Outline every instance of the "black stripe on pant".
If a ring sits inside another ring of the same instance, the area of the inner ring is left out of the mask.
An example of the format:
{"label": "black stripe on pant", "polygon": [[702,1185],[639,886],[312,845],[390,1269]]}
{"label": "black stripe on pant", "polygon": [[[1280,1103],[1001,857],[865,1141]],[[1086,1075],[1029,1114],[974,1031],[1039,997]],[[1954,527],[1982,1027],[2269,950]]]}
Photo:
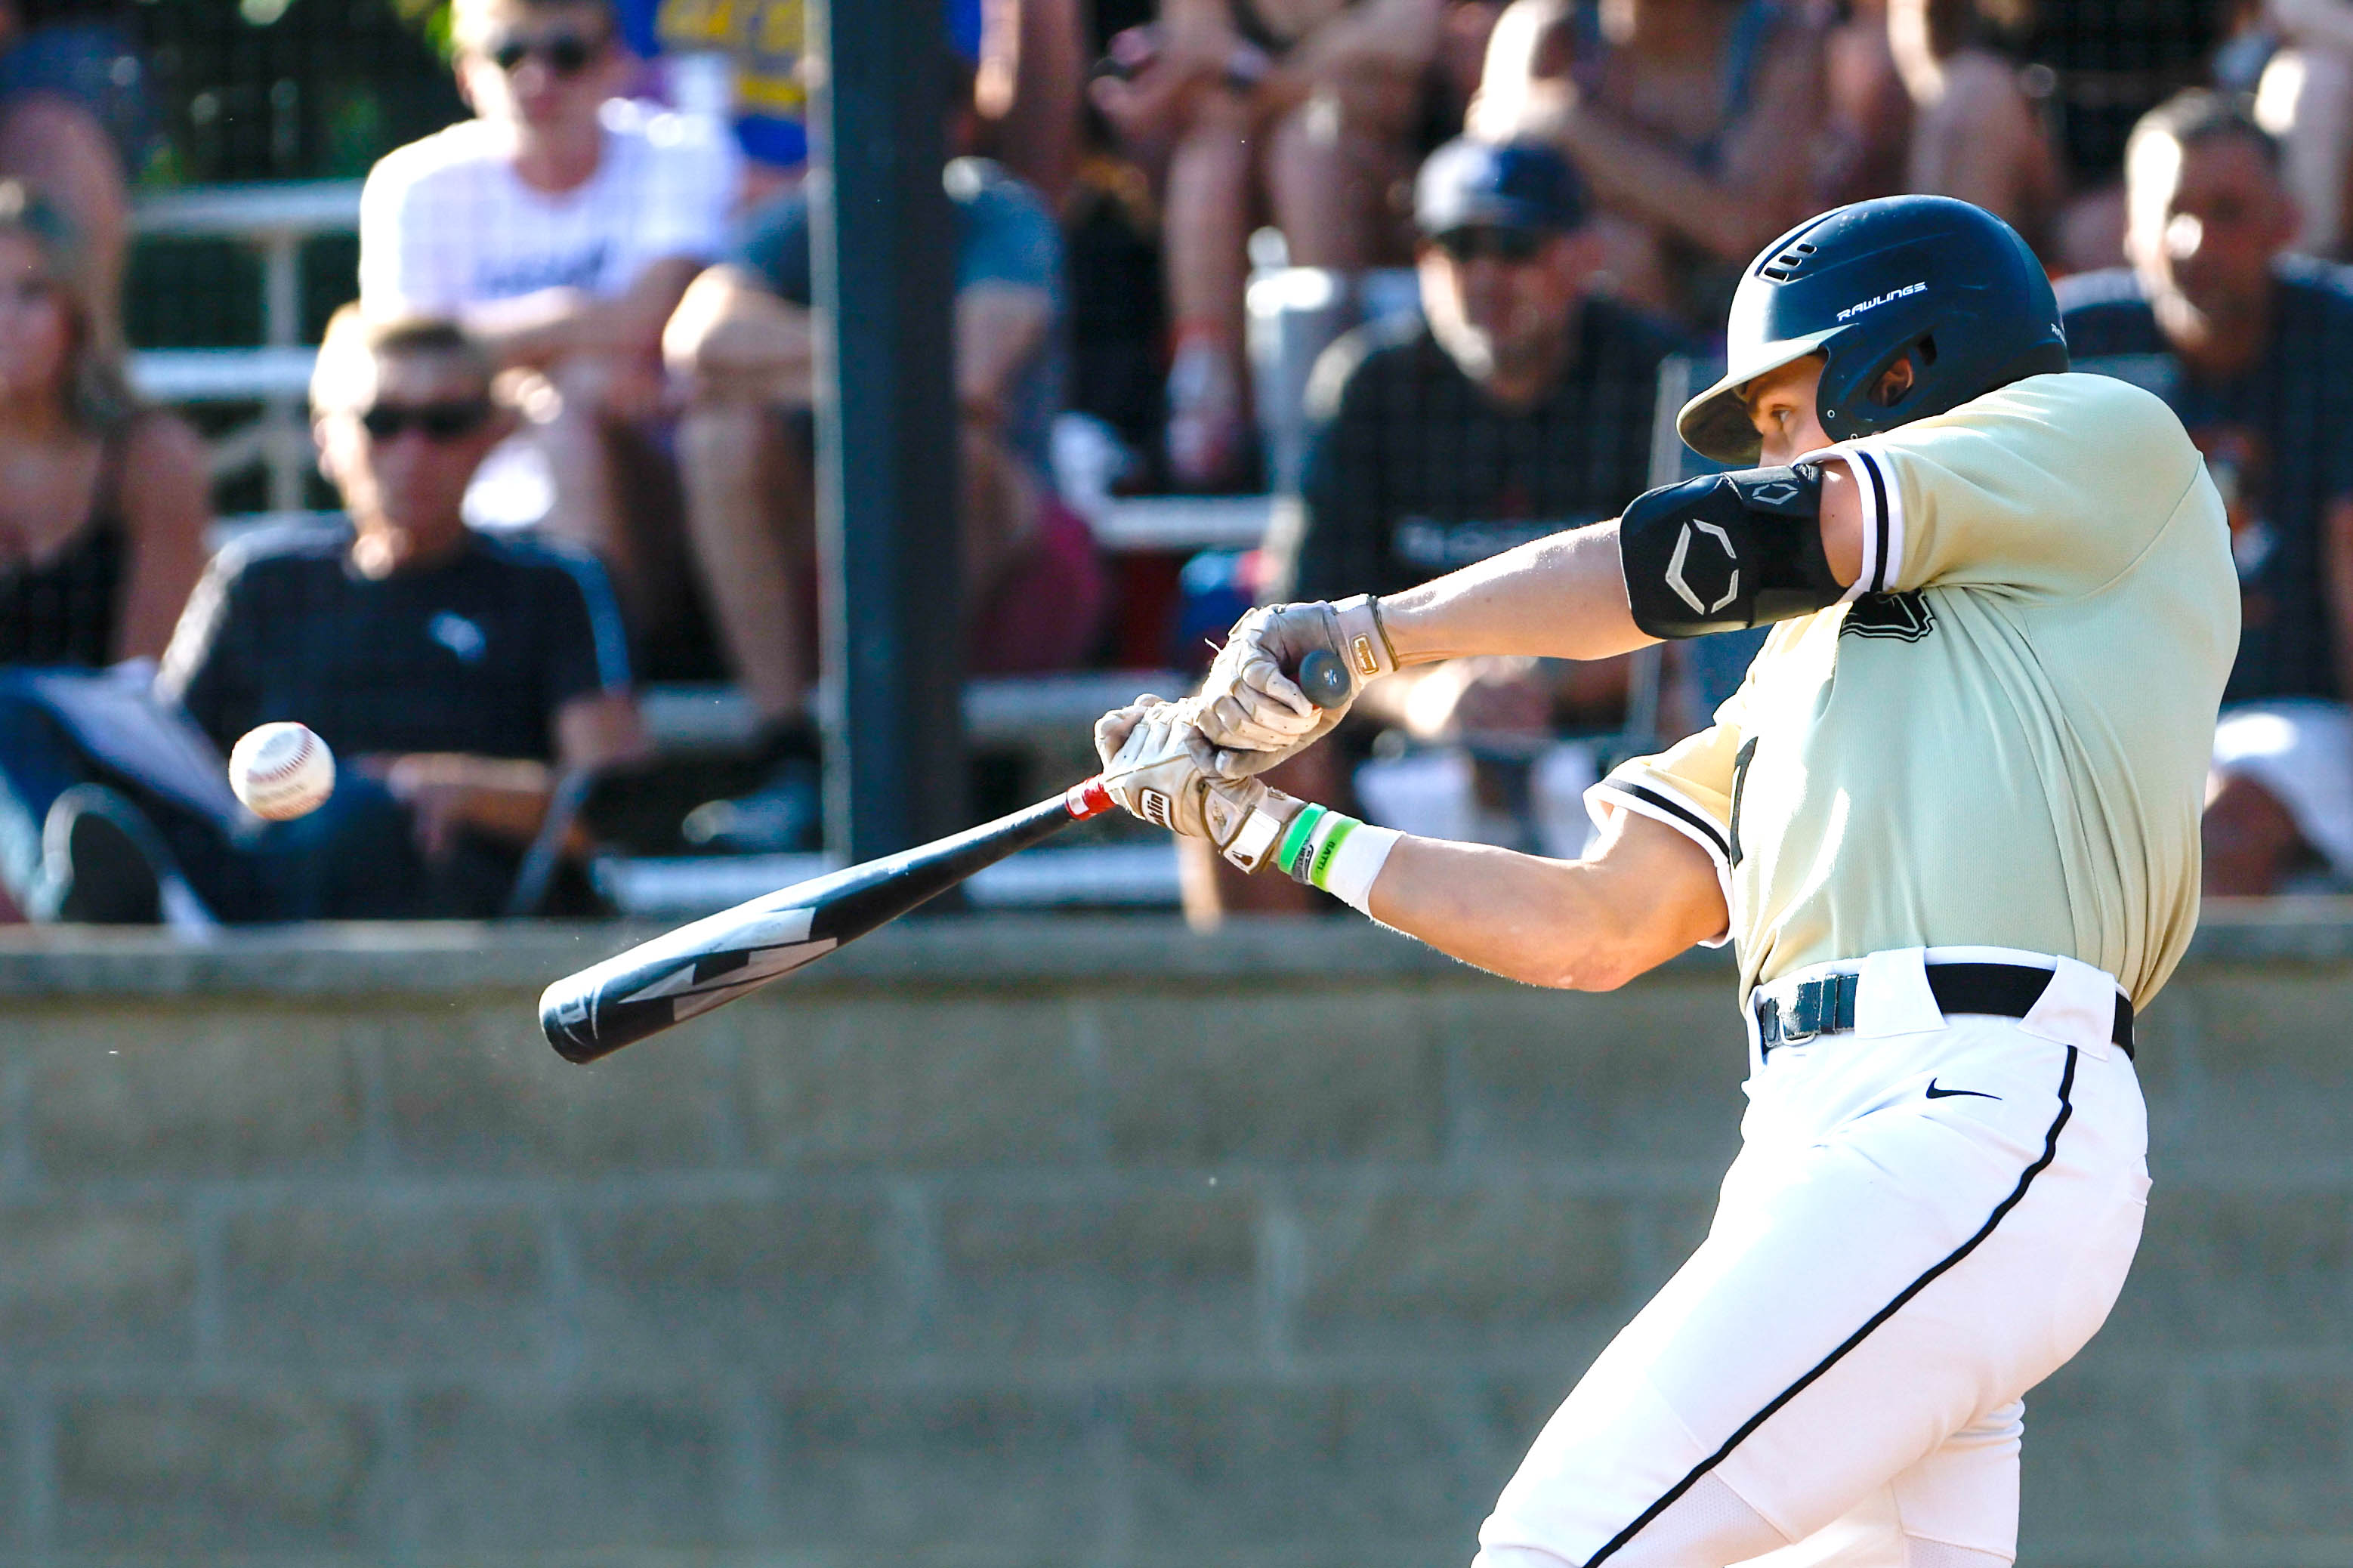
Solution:
{"label": "black stripe on pant", "polygon": [[2012,1192],[1999,1204],[1978,1232],[1909,1284],[1835,1349],[1747,1420],[1720,1447],[1586,1561],[1585,1568],[1599,1568],[1718,1465],[1767,1420],[1820,1378],[1917,1294],[1971,1254],[2024,1197],[2035,1179],[2055,1158],[2057,1138],[2072,1116],[2071,1092],[2078,1058],[2077,1047],[2068,1047],[2058,1094],[2059,1109],[2048,1131],[2041,1155],[2022,1173]]}

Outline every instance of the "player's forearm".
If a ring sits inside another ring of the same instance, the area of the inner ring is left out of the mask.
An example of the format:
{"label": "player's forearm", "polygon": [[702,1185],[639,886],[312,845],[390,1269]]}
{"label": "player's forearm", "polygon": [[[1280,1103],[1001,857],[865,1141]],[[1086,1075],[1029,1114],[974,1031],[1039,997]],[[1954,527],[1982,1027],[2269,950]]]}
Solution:
{"label": "player's forearm", "polygon": [[1599,861],[1558,862],[1488,847],[1407,836],[1398,839],[1373,885],[1367,904],[1373,917],[1459,960],[1510,979],[1545,987],[1595,991],[1613,989],[1721,929],[1721,919],[1712,915],[1684,916],[1643,900],[1619,869]]}
{"label": "player's forearm", "polygon": [[1630,611],[1619,552],[1618,526],[1615,521],[1541,539],[1380,601],[1383,629],[1401,666],[1471,655],[1493,654],[1591,659],[1620,656],[1654,642],[1636,626]]}

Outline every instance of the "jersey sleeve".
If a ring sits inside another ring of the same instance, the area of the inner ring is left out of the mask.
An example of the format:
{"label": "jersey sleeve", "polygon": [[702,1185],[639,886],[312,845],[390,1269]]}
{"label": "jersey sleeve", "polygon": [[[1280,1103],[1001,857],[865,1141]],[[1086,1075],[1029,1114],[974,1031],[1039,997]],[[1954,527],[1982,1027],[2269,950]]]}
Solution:
{"label": "jersey sleeve", "polygon": [[2161,531],[2201,472],[2202,461],[2174,414],[2154,395],[2110,377],[2075,374],[2030,378],[1942,415],[1831,448],[1815,457],[1844,458],[1858,482],[1865,510],[1862,569],[1848,597],[1941,585],[2000,587],[2057,599],[2094,593],[2126,571]]}
{"label": "jersey sleeve", "polygon": [[1741,699],[1737,694],[1718,710],[1717,722],[1659,753],[1623,762],[1586,793],[1586,805],[1596,825],[1606,826],[1612,812],[1626,812],[1652,819],[1684,836],[1707,854],[1715,870],[1727,911],[1726,929],[1701,945],[1720,947],[1731,939],[1734,821],[1744,740],[1736,711]]}

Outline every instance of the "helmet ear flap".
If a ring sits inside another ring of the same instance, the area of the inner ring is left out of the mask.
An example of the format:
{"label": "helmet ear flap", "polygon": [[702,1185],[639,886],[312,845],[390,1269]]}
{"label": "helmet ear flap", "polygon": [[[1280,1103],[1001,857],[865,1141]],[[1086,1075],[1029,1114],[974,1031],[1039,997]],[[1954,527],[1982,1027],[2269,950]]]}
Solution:
{"label": "helmet ear flap", "polygon": [[[1875,374],[1866,395],[1875,408],[1894,411],[1927,384],[1926,371],[1935,364],[1937,355],[1935,333],[1926,333],[1903,348]],[[1900,381],[1892,374],[1900,368],[1907,373]]]}

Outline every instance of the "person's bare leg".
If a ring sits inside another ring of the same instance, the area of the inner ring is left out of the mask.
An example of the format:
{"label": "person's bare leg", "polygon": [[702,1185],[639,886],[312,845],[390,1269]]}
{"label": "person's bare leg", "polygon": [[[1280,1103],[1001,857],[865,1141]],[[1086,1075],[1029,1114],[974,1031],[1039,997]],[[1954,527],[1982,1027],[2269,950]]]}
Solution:
{"label": "person's bare leg", "polygon": [[1168,174],[1165,224],[1169,303],[1174,320],[1217,331],[1238,346],[1244,320],[1242,301],[1252,156],[1249,140],[1251,125],[1249,109],[1228,93],[1205,91],[1198,99],[1194,118],[1172,155]]}
{"label": "person's bare leg", "polygon": [[812,322],[807,310],[778,299],[751,274],[719,266],[695,279],[664,331],[664,357],[673,380],[691,389],[690,411],[680,430],[681,468],[687,510],[687,531],[729,661],[765,725],[802,719],[816,672],[813,637],[806,623],[815,550],[815,479],[804,444],[781,423],[784,413],[808,405],[811,395]]}
{"label": "person's bare leg", "polygon": [[2264,896],[2275,892],[2304,847],[2303,837],[2287,807],[2267,788],[2242,774],[2223,775],[2211,790],[2201,823],[2205,893],[2211,896]]}
{"label": "person's bare leg", "polygon": [[642,635],[659,612],[647,563],[624,525],[617,480],[601,410],[607,367],[589,358],[576,358],[558,365],[547,377],[557,395],[534,412],[529,434],[548,464],[554,489],[553,505],[542,526],[545,532],[591,550],[604,564],[632,633]]}
{"label": "person's bare leg", "polygon": [[1044,195],[1050,207],[1059,211],[1079,164],[1080,95],[1086,71],[1082,20],[1077,0],[1018,0],[1018,63],[1011,102],[999,123],[999,144],[1004,161]]}
{"label": "person's bare leg", "polygon": [[713,400],[694,405],[681,422],[678,438],[689,535],[696,563],[729,663],[764,727],[804,717],[814,676],[804,615],[814,548],[814,488],[807,463],[771,410],[754,401]]}
{"label": "person's bare leg", "polygon": [[1394,117],[1409,101],[1386,83],[1369,80],[1345,94],[1323,89],[1272,126],[1266,182],[1276,224],[1283,231],[1293,264],[1356,271],[1373,265],[1381,253],[1382,193],[1388,178],[1404,161]]}
{"label": "person's bare leg", "polygon": [[1240,436],[1246,241],[1251,206],[1251,121],[1249,108],[1229,94],[1209,91],[1199,98],[1194,120],[1171,157],[1163,228],[1168,293],[1176,342],[1170,378],[1170,458],[1180,479],[1190,483],[1212,483],[1228,477]]}

